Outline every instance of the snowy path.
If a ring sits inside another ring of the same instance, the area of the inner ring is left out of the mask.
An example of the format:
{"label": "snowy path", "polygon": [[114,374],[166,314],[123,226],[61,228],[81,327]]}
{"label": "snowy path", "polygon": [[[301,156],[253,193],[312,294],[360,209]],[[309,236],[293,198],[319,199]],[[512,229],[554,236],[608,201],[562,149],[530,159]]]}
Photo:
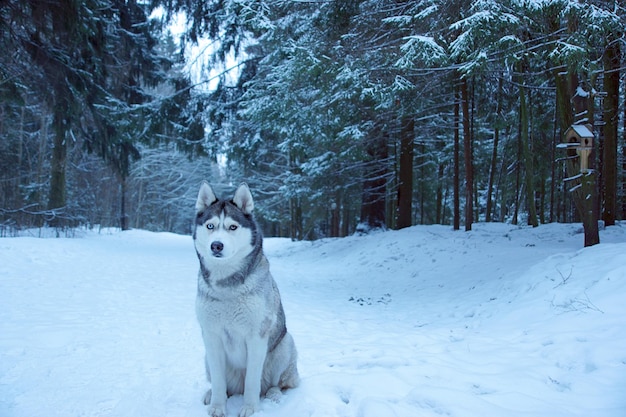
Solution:
{"label": "snowy path", "polygon": [[[259,416],[290,417],[325,416],[565,416],[624,417],[626,409],[626,223],[601,232],[602,245],[584,249],[577,225],[548,225],[533,229],[500,224],[478,224],[471,233],[455,232],[446,227],[432,226],[315,242],[293,242],[283,239],[266,239],[266,252],[283,297],[289,327],[299,349],[302,386],[285,394],[280,405],[264,401]],[[202,363],[203,347],[194,315],[195,280],[197,264],[190,237],[135,231],[100,235],[90,232],[74,239],[0,238],[0,417],[133,416],[206,416],[201,398],[207,387]],[[228,413],[235,416],[242,398],[229,399]]]}

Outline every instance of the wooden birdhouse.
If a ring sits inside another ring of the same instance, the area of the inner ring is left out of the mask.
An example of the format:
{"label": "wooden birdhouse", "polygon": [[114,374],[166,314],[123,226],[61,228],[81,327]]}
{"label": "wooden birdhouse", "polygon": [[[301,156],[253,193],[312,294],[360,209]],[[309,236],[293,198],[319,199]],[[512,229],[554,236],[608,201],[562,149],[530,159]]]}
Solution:
{"label": "wooden birdhouse", "polygon": [[586,174],[589,170],[589,157],[593,149],[594,135],[591,129],[591,125],[573,125],[565,131],[563,147],[570,149],[575,149],[576,153],[579,157],[580,161],[580,172]]}

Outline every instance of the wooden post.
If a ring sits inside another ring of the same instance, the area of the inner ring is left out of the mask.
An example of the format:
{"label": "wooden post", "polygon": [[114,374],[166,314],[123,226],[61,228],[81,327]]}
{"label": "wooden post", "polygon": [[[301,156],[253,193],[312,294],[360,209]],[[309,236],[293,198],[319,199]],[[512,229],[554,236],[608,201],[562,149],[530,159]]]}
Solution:
{"label": "wooden post", "polygon": [[556,147],[567,150],[567,168],[569,177],[564,180],[569,181],[581,182],[570,190],[574,193],[574,198],[577,202],[576,206],[582,219],[584,230],[584,247],[591,246],[600,243],[598,223],[597,193],[596,188],[596,173],[589,165],[589,160],[594,148],[594,136],[591,130],[591,126],[573,125],[565,132],[565,138],[564,142]]}
{"label": "wooden post", "polygon": [[590,170],[582,174],[582,193],[584,212],[582,217],[584,230],[584,246],[587,247],[600,243],[599,235],[597,206],[595,204],[597,197],[595,181],[596,175],[594,171]]}

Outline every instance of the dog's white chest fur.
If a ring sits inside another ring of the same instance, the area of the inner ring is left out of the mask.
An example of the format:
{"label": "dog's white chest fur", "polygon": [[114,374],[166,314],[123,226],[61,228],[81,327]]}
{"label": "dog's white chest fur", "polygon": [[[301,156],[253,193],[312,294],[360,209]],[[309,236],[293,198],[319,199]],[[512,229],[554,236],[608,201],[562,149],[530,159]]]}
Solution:
{"label": "dog's white chest fur", "polygon": [[246,345],[252,341],[259,343],[267,343],[267,336],[263,334],[262,327],[264,320],[275,321],[261,297],[248,295],[222,300],[199,295],[196,301],[196,311],[198,320],[204,333],[209,337],[216,337],[220,339],[223,345],[227,362],[234,367],[240,369],[245,369],[247,356]]}

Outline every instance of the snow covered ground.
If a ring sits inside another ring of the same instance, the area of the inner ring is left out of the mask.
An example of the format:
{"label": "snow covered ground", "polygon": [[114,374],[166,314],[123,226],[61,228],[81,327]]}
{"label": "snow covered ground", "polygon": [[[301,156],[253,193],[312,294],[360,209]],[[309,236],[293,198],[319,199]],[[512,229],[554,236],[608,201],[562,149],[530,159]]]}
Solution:
{"label": "snow covered ground", "polygon": [[[626,417],[626,222],[601,231],[601,244],[584,250],[581,225],[549,224],[534,229],[503,224],[476,224],[470,233],[439,226],[419,226],[407,229],[312,242],[265,239],[266,253],[283,298],[289,328],[298,346],[301,387],[287,392],[278,404],[264,400],[258,416],[291,417],[472,416]],[[202,341],[194,313],[197,262],[190,237],[139,231],[80,232],[78,238],[0,238],[0,417],[135,416],[206,416],[201,400],[208,386],[204,378]],[[235,396],[228,402],[228,416],[236,415],[243,399]]]}

